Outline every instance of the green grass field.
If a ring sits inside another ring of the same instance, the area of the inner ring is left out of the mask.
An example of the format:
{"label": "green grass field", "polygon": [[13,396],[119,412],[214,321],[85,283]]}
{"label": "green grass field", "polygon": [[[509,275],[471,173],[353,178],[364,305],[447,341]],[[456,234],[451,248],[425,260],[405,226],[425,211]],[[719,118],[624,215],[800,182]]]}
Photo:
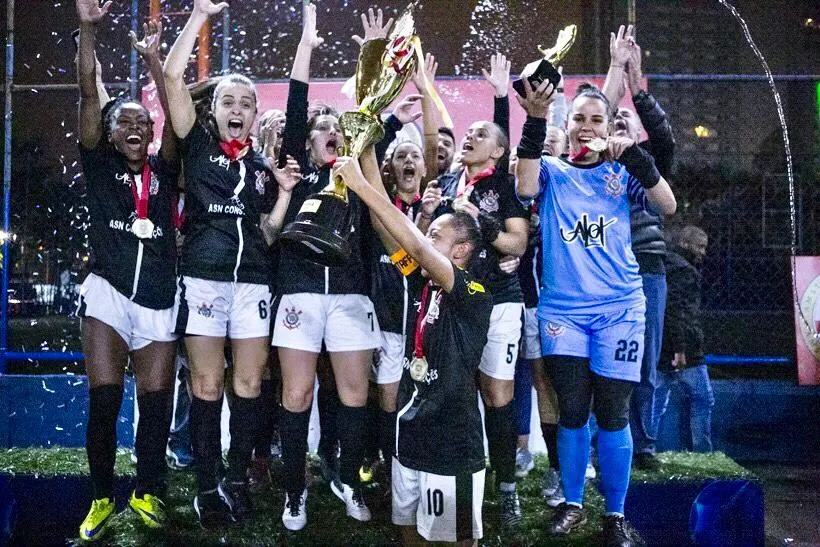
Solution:
{"label": "green grass field", "polygon": [[[284,496],[279,484],[278,468],[274,468],[272,487],[254,495],[255,516],[248,521],[211,532],[203,532],[197,524],[191,503],[195,492],[194,475],[188,472],[169,472],[170,492],[167,502],[170,516],[167,528],[158,534],[143,527],[133,513],[126,511],[117,516],[107,540],[111,545],[181,545],[202,547],[213,545],[395,545],[399,543],[398,531],[390,522],[390,499],[377,472],[375,479],[367,488],[366,499],[375,519],[369,523],[361,524],[345,516],[343,504],[338,501],[311,462],[307,479],[312,484],[308,496],[308,526],[300,533],[289,533],[280,523]],[[483,517],[484,537],[479,544],[489,546],[528,545],[544,544],[547,540],[543,533],[545,523],[551,513],[540,497],[540,480],[547,462],[545,457],[536,457],[536,469],[520,482],[519,489],[524,518],[521,528],[515,533],[503,533],[498,524],[498,501],[492,478],[488,475]],[[720,478],[749,478],[752,474],[722,454],[663,453],[658,456],[662,464],[658,473],[634,472],[633,481],[650,482]],[[83,449],[29,449],[15,448],[0,452],[0,474],[76,475],[88,473]],[[588,485],[587,493],[588,524],[568,538],[549,538],[550,545],[588,545],[595,542],[601,515],[602,499],[593,485]],[[118,450],[116,470],[118,475],[133,476],[134,470],[128,450]]]}

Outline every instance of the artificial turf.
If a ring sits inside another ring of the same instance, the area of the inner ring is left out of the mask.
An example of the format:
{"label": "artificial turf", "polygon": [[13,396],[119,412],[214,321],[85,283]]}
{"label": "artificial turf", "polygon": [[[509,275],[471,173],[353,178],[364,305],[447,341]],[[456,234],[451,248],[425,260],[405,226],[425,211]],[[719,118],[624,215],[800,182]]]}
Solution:
{"label": "artificial turf", "polygon": [[[308,498],[308,526],[298,533],[290,533],[280,524],[284,495],[280,486],[279,467],[273,466],[273,485],[253,495],[254,518],[209,532],[202,531],[197,523],[191,502],[195,493],[194,475],[189,472],[169,471],[170,488],[167,503],[169,518],[167,527],[159,532],[147,530],[134,514],[127,510],[115,518],[106,540],[110,545],[193,545],[200,547],[215,545],[394,545],[400,544],[397,530],[390,522],[390,496],[385,490],[382,474],[377,471],[374,481],[368,485],[365,496],[373,515],[371,523],[361,524],[345,516],[343,504],[336,499],[311,461],[307,478],[311,485]],[[500,530],[498,498],[490,474],[488,478],[483,511],[484,537],[478,544],[487,546],[538,545],[548,542],[552,545],[588,545],[596,543],[602,510],[602,499],[592,481],[586,491],[587,524],[566,538],[547,538],[543,532],[551,511],[541,499],[540,481],[547,463],[546,458],[538,456],[534,470],[518,484],[524,520],[519,529],[513,533]],[[633,471],[632,482],[655,482],[750,478],[750,473],[723,454],[663,453],[658,456],[661,463],[660,470],[651,472]],[[14,448],[0,452],[0,474],[81,475],[88,473],[84,450],[64,448],[43,449],[29,448]],[[116,474],[123,476],[134,476],[134,468],[130,451],[121,449],[117,453]]]}

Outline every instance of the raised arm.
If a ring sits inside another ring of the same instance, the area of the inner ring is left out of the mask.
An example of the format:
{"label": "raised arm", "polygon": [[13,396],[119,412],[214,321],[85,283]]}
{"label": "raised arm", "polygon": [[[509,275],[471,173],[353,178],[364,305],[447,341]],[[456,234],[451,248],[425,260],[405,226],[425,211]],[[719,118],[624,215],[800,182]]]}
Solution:
{"label": "raised arm", "polygon": [[[389,199],[387,192],[384,186],[377,156],[375,151],[375,147],[368,147],[359,158],[359,163],[364,177],[379,194]],[[377,216],[371,215],[371,224],[379,236],[388,254],[391,256],[402,247],[386,229],[383,223]]]}
{"label": "raised arm", "polygon": [[611,32],[610,41],[610,49],[611,59],[609,68],[605,82],[602,91],[609,101],[612,108],[616,108],[623,97],[624,89],[625,67],[630,58],[633,49],[635,45],[634,38],[634,28],[631,24],[626,28],[621,24],[617,34]]}
{"label": "raised arm", "polygon": [[508,93],[511,63],[504,55],[497,53],[491,56],[490,63],[490,72],[482,67],[482,72],[485,79],[491,86],[494,91],[494,116],[493,121],[501,127],[507,137],[509,138],[509,104]]}
{"label": "raised arm", "polygon": [[540,191],[539,177],[540,173],[541,155],[546,134],[546,118],[550,104],[554,98],[553,87],[547,79],[534,91],[526,77],[523,81],[527,94],[525,98],[516,94],[516,99],[525,111],[527,116],[522,132],[521,140],[517,148],[518,160],[516,167],[516,192],[521,199],[536,197]]}
{"label": "raised arm", "polygon": [[372,216],[377,218],[405,252],[419,263],[428,272],[429,278],[449,293],[454,285],[454,277],[453,266],[449,259],[437,251],[430,242],[406,216],[388,200],[386,194],[382,193],[367,182],[357,161],[347,157],[339,157],[334,166],[334,175],[341,175],[346,185],[359,196],[369,208]]}
{"label": "raised arm", "polygon": [[96,26],[107,13],[112,3],[108,0],[101,7],[98,0],[77,0],[76,5],[80,26],[77,67],[78,71],[78,81],[80,89],[79,114],[79,139],[83,147],[91,149],[96,147],[103,133],[103,127],[100,98],[97,87],[97,64],[95,52],[95,36]]}
{"label": "raised arm", "polygon": [[323,38],[319,37],[316,28],[316,6],[312,3],[303,4],[303,23],[301,39],[298,46],[291,73],[291,79],[305,83],[309,83],[309,73],[312,51],[324,42]]}
{"label": "raised arm", "polygon": [[558,127],[565,131],[567,126],[567,104],[564,89],[563,66],[558,66],[557,70],[561,76],[558,86],[555,90],[555,97],[549,108],[548,120],[548,124],[554,126]]}
{"label": "raised arm", "polygon": [[215,4],[209,0],[195,0],[193,9],[185,26],[171,48],[164,66],[164,76],[172,126],[177,137],[185,138],[193,126],[196,120],[195,108],[189,91],[184,82],[184,74],[187,67],[189,57],[194,47],[200,30],[210,16],[218,13],[229,5],[225,2]]}
{"label": "raised arm", "polygon": [[129,34],[132,46],[140,55],[148,66],[150,74],[155,84],[159,101],[162,108],[165,121],[162,136],[161,154],[164,160],[173,164],[178,164],[177,142],[171,124],[171,112],[168,99],[159,48],[161,43],[162,31],[161,21],[151,21],[143,26],[143,40],[138,40],[137,36],[132,30]]}
{"label": "raised arm", "polygon": [[[433,55],[426,53],[424,66],[417,66],[413,78],[414,85],[421,96],[422,118],[424,141],[424,153],[425,167],[427,175],[426,180],[435,179],[438,172],[437,150],[438,146],[438,124],[435,106],[429,91],[429,86],[433,86],[438,65]],[[420,192],[424,193],[427,182],[422,180]]]}

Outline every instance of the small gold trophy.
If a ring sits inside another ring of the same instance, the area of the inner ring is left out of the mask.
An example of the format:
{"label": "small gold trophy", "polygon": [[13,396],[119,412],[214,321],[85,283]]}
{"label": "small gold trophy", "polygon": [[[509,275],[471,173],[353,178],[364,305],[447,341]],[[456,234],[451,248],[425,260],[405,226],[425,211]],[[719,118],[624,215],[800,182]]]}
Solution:
{"label": "small gold trophy", "polygon": [[[358,158],[370,144],[377,142],[384,137],[384,129],[379,116],[399,94],[415,69],[416,58],[415,49],[418,43],[411,4],[397,20],[388,38],[367,40],[361,47],[355,75],[358,110],[345,112],[339,119],[344,139],[341,154]],[[287,225],[281,235],[281,244],[304,258],[324,266],[334,266],[343,264],[349,260],[351,252],[350,245],[347,239],[352,221],[348,205],[348,190],[341,179],[333,179],[322,191],[307,198],[294,221]]]}
{"label": "small gold trophy", "polygon": [[574,43],[577,35],[577,26],[573,24],[566,27],[560,31],[555,44],[552,48],[544,50],[539,44],[538,48],[544,58],[526,65],[519,79],[513,82],[514,89],[522,97],[526,97],[526,89],[523,82],[524,77],[528,79],[534,90],[545,80],[549,80],[555,88],[560,81],[561,76],[554,66],[565,56]]}

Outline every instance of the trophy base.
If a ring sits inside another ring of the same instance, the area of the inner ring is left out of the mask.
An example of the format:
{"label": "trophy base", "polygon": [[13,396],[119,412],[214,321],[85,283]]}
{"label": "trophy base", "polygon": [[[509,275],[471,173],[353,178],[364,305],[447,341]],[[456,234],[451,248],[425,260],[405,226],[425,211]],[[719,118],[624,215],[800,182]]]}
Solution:
{"label": "trophy base", "polygon": [[[561,80],[561,75],[549,61],[541,59],[537,65],[533,72],[526,77],[533,89],[537,89],[545,80],[549,80],[555,88]],[[518,79],[513,81],[512,85],[515,91],[522,97],[526,97],[527,93],[522,79]],[[529,68],[530,64],[525,69]],[[535,63],[531,63],[533,66]]]}
{"label": "trophy base", "polygon": [[282,248],[304,259],[326,267],[345,265],[351,259],[351,247],[345,236],[349,233],[348,206],[344,198],[332,193],[320,193],[309,196],[303,205],[295,220],[284,228],[279,239]]}

